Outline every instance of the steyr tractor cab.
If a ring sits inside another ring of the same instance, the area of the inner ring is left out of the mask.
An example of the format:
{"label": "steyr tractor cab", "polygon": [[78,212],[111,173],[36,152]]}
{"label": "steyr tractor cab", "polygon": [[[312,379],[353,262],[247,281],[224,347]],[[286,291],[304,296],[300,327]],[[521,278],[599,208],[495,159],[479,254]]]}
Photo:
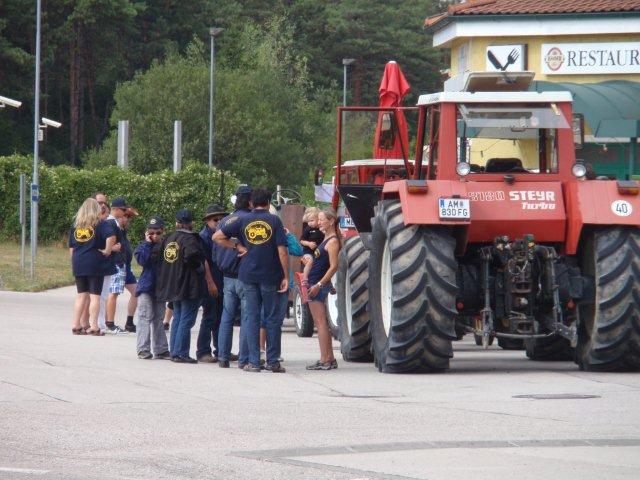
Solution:
{"label": "steyr tractor cab", "polygon": [[[512,91],[518,84],[499,73],[490,91],[480,91],[487,78],[481,75],[474,91],[446,92],[419,96],[413,159],[404,156],[400,178],[385,177],[383,182],[350,172],[349,165],[341,165],[342,124],[343,109],[339,109],[338,164],[336,168],[336,188],[359,234],[347,240],[341,252],[337,282],[341,348],[345,360],[361,361],[374,360],[381,372],[425,372],[446,370],[453,355],[452,342],[462,333],[471,331],[485,348],[496,337],[503,348],[523,347],[531,360],[574,359],[582,370],[639,370],[640,362],[640,186],[634,181],[596,178],[589,166],[575,159],[571,93]],[[393,117],[404,110],[380,108]]]}

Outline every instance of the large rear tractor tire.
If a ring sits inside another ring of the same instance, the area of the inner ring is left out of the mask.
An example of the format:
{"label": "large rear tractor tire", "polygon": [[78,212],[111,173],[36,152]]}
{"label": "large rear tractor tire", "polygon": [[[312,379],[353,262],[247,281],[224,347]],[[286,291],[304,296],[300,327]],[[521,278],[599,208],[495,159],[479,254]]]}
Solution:
{"label": "large rear tractor tire", "polygon": [[582,275],[593,278],[594,297],[589,300],[580,302],[578,306],[578,341],[575,360],[582,370],[615,371],[640,370],[640,229],[633,227],[614,227],[597,230],[590,234],[582,248],[583,256],[581,264]]}
{"label": "large rear tractor tire", "polygon": [[312,316],[308,306],[309,305],[303,302],[297,289],[294,295],[293,305],[294,319],[296,334],[300,337],[312,337],[314,332],[314,324]]}
{"label": "large rear tractor tire", "polygon": [[523,340],[519,339],[505,338],[498,337],[498,346],[505,350],[524,350],[524,345]]}
{"label": "large rear tractor tire", "polygon": [[524,340],[526,355],[529,359],[537,361],[565,361],[573,359],[574,353],[568,340],[560,336],[556,336],[533,339],[528,339]]}
{"label": "large rear tractor tire", "polygon": [[369,265],[369,283],[371,330],[376,363],[380,371],[393,373],[408,372],[428,372],[441,371],[449,368],[449,359],[453,356],[452,341],[456,339],[455,326],[456,311],[455,304],[458,289],[456,281],[457,263],[454,256],[455,240],[441,227],[430,227],[415,225],[405,226],[399,200],[379,202],[373,222],[371,254]]}
{"label": "large rear tractor tire", "polygon": [[359,237],[352,237],[346,241],[340,253],[337,276],[338,309],[341,320],[340,329],[341,350],[344,361],[368,362],[373,360],[371,348],[371,336],[369,328],[370,318],[368,309],[369,293],[367,282],[369,277],[368,265],[369,259],[369,254]]}

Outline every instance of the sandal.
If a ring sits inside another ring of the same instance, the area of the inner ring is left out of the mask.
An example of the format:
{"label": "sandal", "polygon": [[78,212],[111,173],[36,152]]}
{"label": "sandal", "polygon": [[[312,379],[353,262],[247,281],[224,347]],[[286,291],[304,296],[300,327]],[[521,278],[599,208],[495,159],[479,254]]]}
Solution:
{"label": "sandal", "polygon": [[84,328],[80,327],[81,328],[72,328],[72,334],[75,335],[86,335],[86,332]]}
{"label": "sandal", "polygon": [[99,330],[93,330],[89,329],[85,331],[87,335],[100,336],[104,336],[105,334],[105,333],[98,329]]}

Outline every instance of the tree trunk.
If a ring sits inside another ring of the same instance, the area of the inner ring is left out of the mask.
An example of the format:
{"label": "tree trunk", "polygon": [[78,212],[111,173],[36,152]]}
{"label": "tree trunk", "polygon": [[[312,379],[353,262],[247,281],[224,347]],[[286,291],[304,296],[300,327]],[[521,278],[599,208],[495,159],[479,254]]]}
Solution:
{"label": "tree trunk", "polygon": [[82,27],[78,21],[75,21],[72,28],[73,32],[70,44],[69,80],[70,112],[69,124],[70,138],[69,153],[71,165],[76,165],[80,151],[81,135],[80,129],[82,100],[82,71],[83,69],[81,52],[82,48]]}

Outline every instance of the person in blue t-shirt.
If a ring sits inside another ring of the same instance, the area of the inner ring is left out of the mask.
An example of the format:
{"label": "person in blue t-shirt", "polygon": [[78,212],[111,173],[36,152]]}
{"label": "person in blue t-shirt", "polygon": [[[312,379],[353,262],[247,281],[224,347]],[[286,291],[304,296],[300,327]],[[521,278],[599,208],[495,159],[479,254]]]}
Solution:
{"label": "person in blue t-shirt", "polygon": [[[277,216],[268,212],[271,194],[263,189],[255,189],[252,194],[253,211],[235,222],[227,223],[213,235],[214,240],[224,247],[237,248],[241,260],[238,275],[243,291],[241,299],[241,329],[245,329],[246,340],[249,354],[248,363],[244,365],[239,359],[239,366],[250,372],[260,372],[259,334],[261,310],[264,310],[267,328],[267,369],[275,373],[281,373],[285,371],[278,360],[281,348],[281,321],[278,317],[278,294],[288,290],[289,282],[287,243],[283,224]],[[239,238],[240,244],[234,244],[229,238]]]}
{"label": "person in blue t-shirt", "polygon": [[[74,307],[74,315],[72,327],[72,333],[76,335],[89,334],[99,336],[103,335],[98,326],[98,315],[100,304],[100,295],[102,291],[104,276],[115,273],[115,264],[111,255],[112,249],[116,241],[116,236],[112,222],[100,219],[101,208],[99,202],[92,198],[88,198],[83,203],[75,217],[74,225],[70,232],[69,239],[69,244],[73,274],[76,281],[77,295]],[[89,327],[84,329],[81,323],[83,315],[87,303],[89,307]]]}
{"label": "person in blue t-shirt", "polygon": [[[213,253],[217,266],[223,274],[223,308],[218,340],[218,365],[222,368],[229,368],[231,361],[240,360],[240,365],[248,363],[248,352],[246,342],[245,330],[240,332],[240,355],[236,356],[231,351],[233,340],[233,333],[234,321],[240,313],[240,306],[242,294],[242,287],[238,277],[240,261],[236,247],[238,239],[231,239],[233,248],[226,248],[222,245],[214,244]],[[240,185],[236,192],[234,203],[235,211],[222,219],[218,226],[219,230],[227,224],[235,222],[251,212],[251,198],[252,188],[246,185]]]}

